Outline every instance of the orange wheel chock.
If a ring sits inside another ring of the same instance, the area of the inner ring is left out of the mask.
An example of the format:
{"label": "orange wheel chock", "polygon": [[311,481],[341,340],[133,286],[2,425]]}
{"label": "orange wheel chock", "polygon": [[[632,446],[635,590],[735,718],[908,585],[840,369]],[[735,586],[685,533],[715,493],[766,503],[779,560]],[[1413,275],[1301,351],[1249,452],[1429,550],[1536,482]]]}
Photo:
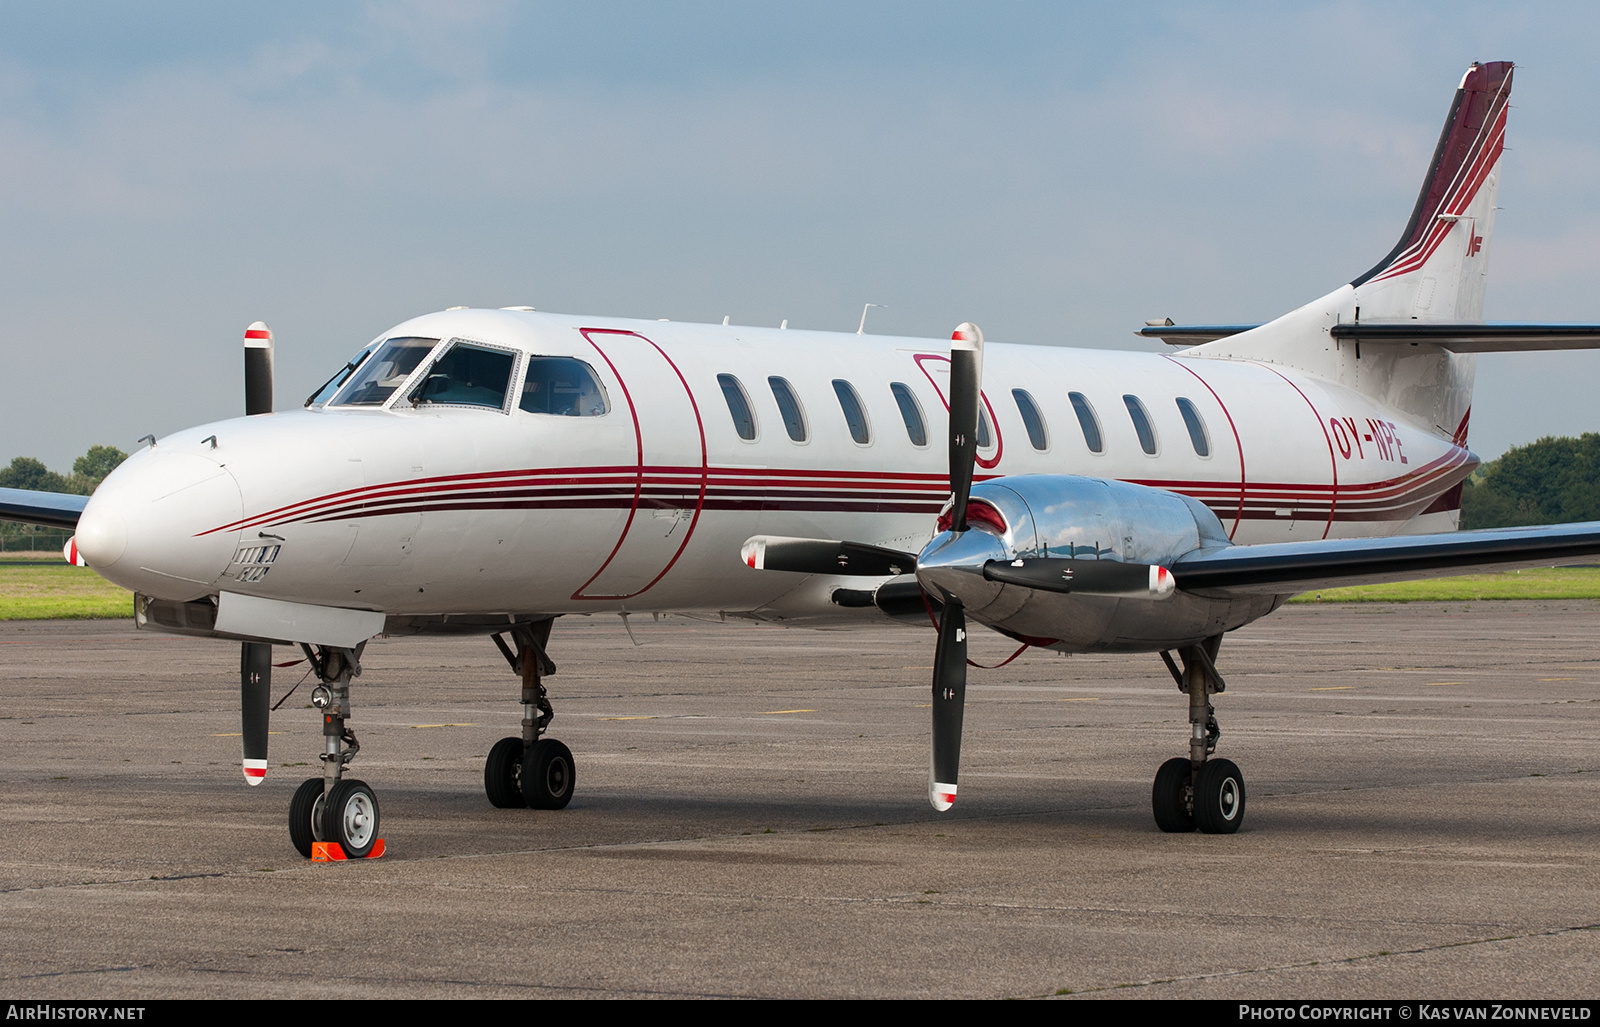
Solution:
{"label": "orange wheel chock", "polygon": [[[350,859],[339,844],[335,842],[313,842],[311,858],[312,862],[323,862],[346,861]],[[375,843],[370,853],[364,859],[376,859],[384,855],[385,849],[385,841],[380,838]]]}

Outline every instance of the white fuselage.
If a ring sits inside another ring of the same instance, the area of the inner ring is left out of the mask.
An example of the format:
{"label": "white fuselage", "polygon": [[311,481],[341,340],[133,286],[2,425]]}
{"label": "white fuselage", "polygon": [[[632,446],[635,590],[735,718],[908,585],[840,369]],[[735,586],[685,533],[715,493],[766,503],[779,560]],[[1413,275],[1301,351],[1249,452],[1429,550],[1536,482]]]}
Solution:
{"label": "white fuselage", "polygon": [[[518,353],[509,400],[502,409],[410,403],[427,361],[384,407],[323,406],[221,422],[175,433],[133,456],[102,484],[80,521],[80,548],[106,578],[157,599],[186,600],[226,591],[310,604],[380,610],[392,617],[638,611],[717,611],[776,618],[848,615],[827,601],[832,581],[751,571],[740,562],[741,544],[752,535],[847,539],[915,551],[933,536],[936,515],[948,496],[945,401],[948,344],[931,340],[567,316],[521,311],[460,310],[417,317],[383,335],[472,340]],[[1450,494],[1477,461],[1448,437],[1455,426],[1417,424],[1365,396],[1311,375],[1263,363],[1173,355],[990,344],[983,366],[985,404],[996,432],[979,457],[978,480],[1007,475],[1070,474],[1137,482],[1190,495],[1210,506],[1236,544],[1392,534],[1426,520],[1432,531],[1455,526]],[[515,395],[530,356],[571,356],[591,366],[610,400],[600,416],[562,416],[518,410]],[[791,439],[768,378],[787,380],[804,411],[804,442]],[[741,439],[718,375],[733,375],[753,409],[755,438]],[[854,441],[834,381],[850,382],[864,409],[869,441]],[[890,384],[908,387],[922,413],[924,441],[914,444]],[[1044,448],[1033,445],[1013,390],[1026,390],[1043,416]],[[1092,453],[1072,393],[1091,405],[1102,445]],[[1125,396],[1138,397],[1152,429],[1143,445]],[[1197,445],[1178,400],[1188,400],[1203,425]]]}

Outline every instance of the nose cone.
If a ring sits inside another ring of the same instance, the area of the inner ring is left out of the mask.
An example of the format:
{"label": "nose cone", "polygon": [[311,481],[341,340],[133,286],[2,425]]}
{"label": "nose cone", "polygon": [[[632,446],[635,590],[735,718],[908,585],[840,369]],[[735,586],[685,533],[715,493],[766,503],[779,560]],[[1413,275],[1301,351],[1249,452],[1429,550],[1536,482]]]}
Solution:
{"label": "nose cone", "polygon": [[239,489],[232,475],[218,461],[192,453],[155,448],[137,454],[109,476],[89,502],[79,520],[76,537],[80,553],[92,569],[121,586],[162,599],[189,600],[208,594],[231,562],[238,542],[238,529],[224,529],[242,517],[243,505]]}
{"label": "nose cone", "polygon": [[979,528],[960,533],[946,532],[935,537],[918,557],[916,576],[923,587],[936,594],[957,597],[968,610],[976,612],[991,604],[998,596],[1003,586],[983,578],[983,568],[986,561],[1006,559],[1008,555],[1003,540]]}

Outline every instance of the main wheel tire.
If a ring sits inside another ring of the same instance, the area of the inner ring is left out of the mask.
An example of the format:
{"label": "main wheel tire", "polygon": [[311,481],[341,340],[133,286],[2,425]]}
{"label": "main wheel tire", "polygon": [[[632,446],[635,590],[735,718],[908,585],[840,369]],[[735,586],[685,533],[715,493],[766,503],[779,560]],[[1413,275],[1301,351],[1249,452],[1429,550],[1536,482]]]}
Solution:
{"label": "main wheel tire", "polygon": [[484,773],[485,790],[490,803],[497,808],[523,808],[527,806],[520,783],[524,746],[521,737],[507,737],[497,742],[492,748],[486,759]]}
{"label": "main wheel tire", "polygon": [[337,784],[329,794],[323,810],[323,839],[338,843],[348,858],[363,858],[371,852],[378,839],[380,817],[378,804],[374,793],[364,782],[357,780],[343,780]]}
{"label": "main wheel tire", "polygon": [[1156,823],[1161,832],[1180,833],[1192,832],[1196,825],[1191,796],[1192,764],[1190,759],[1175,757],[1162,764],[1155,776],[1152,793],[1152,807]]}
{"label": "main wheel tire", "polygon": [[1224,834],[1238,831],[1243,821],[1246,802],[1245,784],[1239,768],[1231,761],[1224,759],[1206,761],[1196,779],[1194,802],[1195,821],[1200,831],[1212,834]]}
{"label": "main wheel tire", "polygon": [[565,807],[572,797],[575,783],[575,771],[573,757],[567,746],[555,739],[541,739],[528,749],[523,758],[520,782],[523,796],[530,809],[560,809]]}
{"label": "main wheel tire", "polygon": [[321,816],[324,793],[324,784],[322,778],[313,778],[305,781],[298,787],[291,800],[289,808],[289,828],[291,840],[296,850],[305,858],[311,858],[313,842],[322,840]]}

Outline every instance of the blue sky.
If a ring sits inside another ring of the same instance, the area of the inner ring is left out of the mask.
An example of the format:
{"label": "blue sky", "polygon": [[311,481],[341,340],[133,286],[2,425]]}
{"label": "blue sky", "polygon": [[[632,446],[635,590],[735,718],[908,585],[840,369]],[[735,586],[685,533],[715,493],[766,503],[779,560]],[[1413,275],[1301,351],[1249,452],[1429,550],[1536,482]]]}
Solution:
{"label": "blue sky", "polygon": [[[1131,333],[1145,317],[1197,322],[1267,319],[1349,281],[1389,249],[1408,215],[1455,84],[1471,59],[1518,62],[1486,311],[1491,319],[1600,320],[1600,79],[1595,15],[1585,5],[892,3],[0,4],[0,333],[11,390],[0,426],[0,459],[33,454],[59,470],[94,442],[130,448],[137,437],[235,414],[241,406],[239,335],[257,317],[276,330],[281,406],[305,395],[364,341],[411,315],[448,305],[525,305],[574,312],[851,330],[868,300],[879,332],[940,336],[970,318],[996,341],[1145,348]],[[1473,412],[1472,446],[1486,458],[1545,434],[1600,430],[1591,395],[1600,355],[1484,357]]]}

